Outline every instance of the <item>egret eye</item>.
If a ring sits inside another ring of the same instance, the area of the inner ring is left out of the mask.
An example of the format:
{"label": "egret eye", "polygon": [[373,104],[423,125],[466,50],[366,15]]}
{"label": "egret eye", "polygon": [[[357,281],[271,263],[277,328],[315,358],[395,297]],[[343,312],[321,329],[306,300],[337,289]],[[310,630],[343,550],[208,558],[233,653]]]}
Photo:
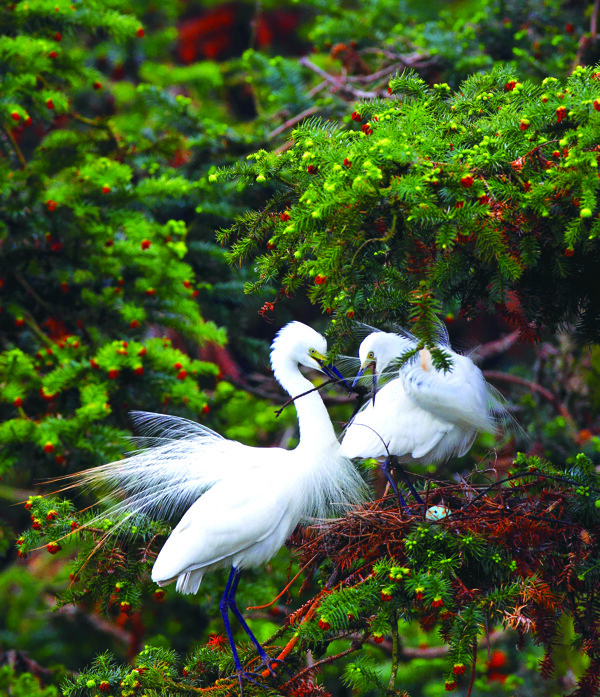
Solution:
{"label": "egret eye", "polygon": [[309,348],[308,352],[311,356],[317,353],[316,349],[312,348]]}
{"label": "egret eye", "polygon": [[367,355],[367,359],[371,360],[375,359],[375,356],[373,351],[370,351]]}

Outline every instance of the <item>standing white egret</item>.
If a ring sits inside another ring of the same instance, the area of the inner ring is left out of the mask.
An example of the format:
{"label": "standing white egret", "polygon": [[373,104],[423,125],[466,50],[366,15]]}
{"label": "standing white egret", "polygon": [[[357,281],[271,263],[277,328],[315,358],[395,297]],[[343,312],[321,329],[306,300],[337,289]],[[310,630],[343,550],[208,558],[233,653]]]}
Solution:
{"label": "standing white egret", "polygon": [[[265,666],[272,672],[271,661],[236,607],[235,596],[242,569],[265,563],[279,550],[300,520],[312,517],[325,517],[333,511],[339,512],[365,498],[364,483],[349,459],[343,456],[327,411],[318,392],[313,391],[295,402],[299,422],[300,438],[296,449],[251,447],[229,440],[191,421],[154,414],[137,413],[135,420],[151,437],[146,444],[155,445],[128,458],[83,473],[79,478],[86,484],[108,483],[109,489],[125,488],[128,497],[114,508],[113,512],[128,511],[130,516],[142,513],[164,516],[185,507],[187,511],[163,546],[152,568],[152,580],[162,586],[175,582],[177,591],[188,594],[197,592],[204,574],[219,567],[231,567],[229,578],[219,605],[230,644],[241,688],[243,677],[250,677],[243,669],[232,637],[228,612],[232,611],[255,646]],[[272,344],[271,363],[275,377],[292,398],[311,390],[313,384],[300,373],[299,365],[329,373],[331,368],[325,365],[326,340],[309,326],[293,321],[279,332]]]}
{"label": "standing white egret", "polygon": [[[341,446],[341,453],[348,457],[385,457],[382,469],[400,501],[405,505],[390,471],[393,457],[400,463],[441,463],[454,456],[461,456],[468,452],[479,431],[494,432],[498,429],[496,416],[505,412],[500,401],[470,357],[456,353],[450,347],[445,333],[440,339],[440,347],[452,357],[452,367],[446,373],[435,369],[430,352],[422,348],[414,358],[397,370],[393,365],[401,356],[417,347],[417,341],[409,334],[373,332],[364,339],[359,349],[361,367],[355,382],[370,369],[373,373],[374,399],[366,404],[354,417],[347,427]],[[391,369],[398,375],[377,391],[377,383],[385,371]],[[403,471],[399,468],[403,478],[419,503],[423,503]]]}

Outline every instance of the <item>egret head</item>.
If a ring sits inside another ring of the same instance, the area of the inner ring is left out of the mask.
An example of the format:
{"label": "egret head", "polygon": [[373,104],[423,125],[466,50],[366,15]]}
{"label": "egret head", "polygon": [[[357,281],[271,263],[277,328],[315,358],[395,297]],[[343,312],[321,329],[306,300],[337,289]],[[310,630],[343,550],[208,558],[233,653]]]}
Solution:
{"label": "egret head", "polygon": [[295,321],[289,323],[280,330],[272,343],[271,362],[274,369],[279,356],[298,364],[321,371],[326,360],[327,344],[325,338],[312,328],[300,322]]}
{"label": "egret head", "polygon": [[385,369],[407,351],[413,348],[412,342],[408,339],[404,337],[393,333],[379,332],[373,332],[364,339],[359,348],[359,356],[363,372],[368,369],[373,370],[379,378]]}
{"label": "egret head", "polygon": [[377,388],[377,382],[385,369],[407,351],[413,348],[413,344],[410,339],[397,334],[384,332],[373,332],[364,339],[359,348],[359,355],[361,366],[354,381],[353,387],[366,372],[372,371],[373,377],[373,394]]}

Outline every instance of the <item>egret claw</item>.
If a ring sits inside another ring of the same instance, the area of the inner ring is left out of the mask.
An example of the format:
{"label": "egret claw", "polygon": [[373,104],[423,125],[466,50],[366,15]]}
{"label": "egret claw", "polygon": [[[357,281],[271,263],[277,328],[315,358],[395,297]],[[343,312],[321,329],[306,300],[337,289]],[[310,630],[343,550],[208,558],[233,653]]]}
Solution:
{"label": "egret claw", "polygon": [[294,675],[283,659],[272,658],[263,659],[261,666],[262,666],[269,671],[272,677],[276,677],[276,673],[272,666],[274,664],[283,666],[283,667],[292,678]]}

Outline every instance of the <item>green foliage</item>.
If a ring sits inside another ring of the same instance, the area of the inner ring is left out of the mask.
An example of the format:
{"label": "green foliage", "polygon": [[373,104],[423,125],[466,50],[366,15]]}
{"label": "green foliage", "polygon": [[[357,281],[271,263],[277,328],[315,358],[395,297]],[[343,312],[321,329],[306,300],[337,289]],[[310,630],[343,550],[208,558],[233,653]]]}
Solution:
{"label": "green foliage", "polygon": [[[541,85],[518,81],[510,67],[467,79],[456,93],[448,93],[443,84],[430,88],[412,72],[391,79],[392,98],[387,102],[372,101],[356,105],[355,119],[364,122],[361,131],[310,122],[295,130],[293,146],[284,154],[258,152],[253,165],[234,166],[227,173],[246,181],[270,178],[282,189],[260,212],[240,218],[233,227],[221,233],[221,241],[232,243],[231,258],[238,263],[267,242],[268,251],[257,258],[259,279],[249,290],[278,281],[284,293],[293,293],[306,283],[309,297],[324,309],[337,312],[337,331],[348,330],[348,316],[375,322],[412,319],[418,334],[431,346],[441,301],[458,300],[463,315],[475,316],[479,303],[510,318],[527,338],[535,335],[542,322],[554,330],[567,321],[577,321],[580,336],[589,342],[598,339],[598,299],[589,269],[598,262],[598,190],[597,135],[600,122],[600,88],[594,68],[578,68],[564,84],[550,77]],[[511,298],[518,298],[516,310],[508,306]]]}
{"label": "green foliage", "polygon": [[52,686],[46,687],[41,687],[35,676],[29,673],[22,673],[18,676],[15,670],[10,666],[2,666],[0,669],[0,690],[2,694],[12,695],[10,697],[58,697],[59,693],[56,687]]}
{"label": "green foliage", "polygon": [[[375,0],[364,3],[207,3],[23,0],[0,7],[0,250],[0,468],[3,500],[28,503],[4,512],[0,530],[0,650],[29,651],[46,666],[64,662],[74,672],[62,686],[66,696],[191,694],[207,687],[216,697],[239,689],[217,608],[225,577],[219,572],[207,576],[194,599],[159,590],[147,583],[149,567],[171,526],[142,516],[126,521],[86,508],[91,498],[37,497],[37,481],[116,459],[128,446],[128,410],[139,408],[200,418],[227,436],[256,446],[294,442],[292,408],[276,418],[266,370],[267,341],[288,316],[316,323],[319,309],[331,312],[337,351],[353,320],[410,322],[422,345],[434,345],[438,317],[492,312],[519,327],[525,339],[576,321],[580,339],[598,340],[598,142],[600,83],[594,65],[600,56],[588,34],[589,2],[488,0],[451,7]],[[358,694],[443,695],[455,681],[465,690],[476,644],[496,626],[514,627],[522,653],[510,648],[511,676],[501,685],[479,650],[474,689],[479,692],[544,694],[535,682],[539,660],[545,677],[556,667],[555,693],[565,691],[560,679],[572,670],[583,694],[597,694],[598,506],[597,355],[562,368],[572,350],[566,347],[536,370],[553,383],[554,402],[529,389],[516,407],[538,457],[520,456],[503,484],[489,488],[483,474],[464,484],[429,488],[430,501],[451,508],[451,516],[433,523],[419,513],[407,521],[385,502],[307,534],[295,531],[308,576],[297,600],[288,593],[272,607],[249,611],[249,623],[272,657],[283,651],[295,681],[282,670],[261,685],[244,682],[246,694],[340,695],[341,683]],[[275,598],[295,572],[284,549],[265,570],[245,570],[239,608]],[[51,697],[58,691],[37,681],[33,667],[0,668],[0,692]],[[295,28],[285,56],[264,49],[272,17]],[[229,33],[230,51],[210,61],[211,21]],[[244,666],[257,670],[256,650],[241,631],[235,634]],[[425,641],[441,652],[437,659],[418,652]],[[443,351],[431,350],[437,368],[449,367]],[[306,651],[324,675],[315,684]],[[251,31],[240,34],[240,15],[251,21]],[[342,404],[333,418],[345,421],[350,411]],[[273,312],[277,321],[271,328],[259,323]],[[478,445],[478,454],[495,446],[489,438]],[[57,683],[61,667],[43,680]],[[305,294],[317,311],[297,302]],[[47,610],[58,594],[57,613]]]}

